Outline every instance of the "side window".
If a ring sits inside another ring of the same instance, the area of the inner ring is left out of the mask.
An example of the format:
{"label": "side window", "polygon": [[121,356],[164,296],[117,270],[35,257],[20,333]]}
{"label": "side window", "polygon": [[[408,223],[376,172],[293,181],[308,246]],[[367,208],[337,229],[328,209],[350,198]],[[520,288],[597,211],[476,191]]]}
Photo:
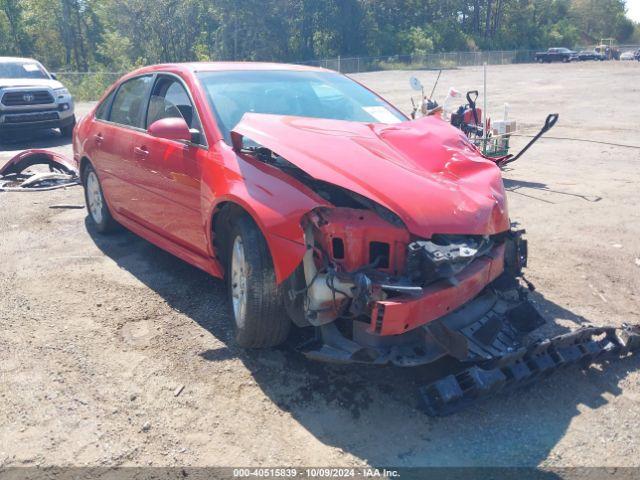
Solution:
{"label": "side window", "polygon": [[116,94],[111,108],[110,121],[121,124],[142,128],[143,124],[143,115],[146,105],[146,97],[149,86],[152,80],[152,76],[144,76],[129,80],[121,85]]}
{"label": "side window", "polygon": [[201,129],[197,113],[185,89],[181,83],[173,78],[165,77],[159,77],[153,88],[147,116],[147,127],[156,121],[165,118],[183,118],[186,122],[189,128]]}
{"label": "side window", "polygon": [[95,114],[95,118],[102,120],[107,120],[110,105],[111,105],[116,89],[114,89],[103,101],[96,110]]}

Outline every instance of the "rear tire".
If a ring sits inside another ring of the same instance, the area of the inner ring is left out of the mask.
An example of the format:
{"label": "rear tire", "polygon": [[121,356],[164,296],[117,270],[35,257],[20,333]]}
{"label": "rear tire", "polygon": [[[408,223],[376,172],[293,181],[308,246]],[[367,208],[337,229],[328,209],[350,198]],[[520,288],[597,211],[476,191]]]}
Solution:
{"label": "rear tire", "polygon": [[105,234],[118,230],[120,226],[113,218],[103,195],[102,188],[94,168],[89,164],[84,168],[82,176],[85,198],[89,218],[98,232]]}
{"label": "rear tire", "polygon": [[239,345],[246,348],[263,348],[276,346],[284,342],[289,334],[291,323],[284,306],[284,289],[276,284],[276,278],[272,260],[265,239],[252,219],[245,214],[233,220],[225,257],[226,261],[226,274],[230,307],[234,322],[235,338]]}

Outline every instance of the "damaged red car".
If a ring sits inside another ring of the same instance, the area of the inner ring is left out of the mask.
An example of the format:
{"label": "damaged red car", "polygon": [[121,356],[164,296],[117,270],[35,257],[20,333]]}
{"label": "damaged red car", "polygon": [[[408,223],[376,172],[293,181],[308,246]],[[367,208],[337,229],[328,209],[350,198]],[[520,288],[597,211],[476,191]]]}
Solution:
{"label": "damaged red car", "polygon": [[316,337],[301,348],[308,357],[326,361],[421,366],[449,356],[461,367],[423,389],[423,397],[428,413],[446,413],[473,398],[532,378],[566,364],[593,359],[604,352],[621,354],[638,338],[632,330],[591,329],[535,344],[525,342],[526,335],[544,322],[528,300],[521,276],[527,260],[527,246],[521,231],[511,227],[500,169],[491,159],[484,157],[462,132],[434,115],[413,121],[369,89],[341,74],[318,68],[262,63],[196,63],[149,66],[125,76],[107,91],[94,110],[80,121],[73,136],[74,155],[85,191],[89,215],[97,230],[106,233],[121,225],[214,276],[226,279],[238,344],[245,347],[270,347],[284,342],[292,325],[315,328]]}

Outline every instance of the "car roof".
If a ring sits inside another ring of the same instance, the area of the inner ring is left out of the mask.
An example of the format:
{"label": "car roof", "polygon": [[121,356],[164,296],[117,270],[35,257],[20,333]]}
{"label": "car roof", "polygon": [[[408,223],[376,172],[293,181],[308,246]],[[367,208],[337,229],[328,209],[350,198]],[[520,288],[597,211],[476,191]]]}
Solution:
{"label": "car roof", "polygon": [[190,62],[188,63],[170,63],[147,66],[132,72],[128,76],[136,74],[148,73],[166,70],[173,71],[196,72],[233,71],[243,70],[244,71],[304,71],[327,72],[332,71],[324,68],[302,65],[266,62]]}
{"label": "car roof", "polygon": [[248,70],[273,70],[308,71],[326,71],[322,68],[304,65],[264,62],[194,62],[186,65],[193,71]]}

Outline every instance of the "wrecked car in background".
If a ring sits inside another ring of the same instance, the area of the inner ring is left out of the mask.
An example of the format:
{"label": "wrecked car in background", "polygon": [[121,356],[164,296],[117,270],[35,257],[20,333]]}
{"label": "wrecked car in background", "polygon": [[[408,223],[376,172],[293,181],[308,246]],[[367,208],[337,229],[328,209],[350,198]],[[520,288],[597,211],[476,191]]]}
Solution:
{"label": "wrecked car in background", "polygon": [[639,345],[635,327],[584,330],[535,343],[526,336],[544,322],[528,299],[529,284],[521,275],[527,263],[527,244],[522,231],[511,225],[500,170],[494,161],[482,155],[463,133],[434,115],[413,121],[370,90],[338,73],[316,68],[261,63],[194,63],[145,67],[124,77],[107,91],[94,110],[79,122],[73,139],[74,157],[84,188],[89,215],[96,230],[105,234],[121,225],[190,263],[227,282],[236,340],[243,347],[269,347],[284,343],[292,324],[315,329],[316,336],[300,348],[310,359],[408,367],[428,364],[447,358],[458,363],[421,391],[424,409],[432,415],[448,413],[481,396],[518,385],[569,364],[625,354]]}

